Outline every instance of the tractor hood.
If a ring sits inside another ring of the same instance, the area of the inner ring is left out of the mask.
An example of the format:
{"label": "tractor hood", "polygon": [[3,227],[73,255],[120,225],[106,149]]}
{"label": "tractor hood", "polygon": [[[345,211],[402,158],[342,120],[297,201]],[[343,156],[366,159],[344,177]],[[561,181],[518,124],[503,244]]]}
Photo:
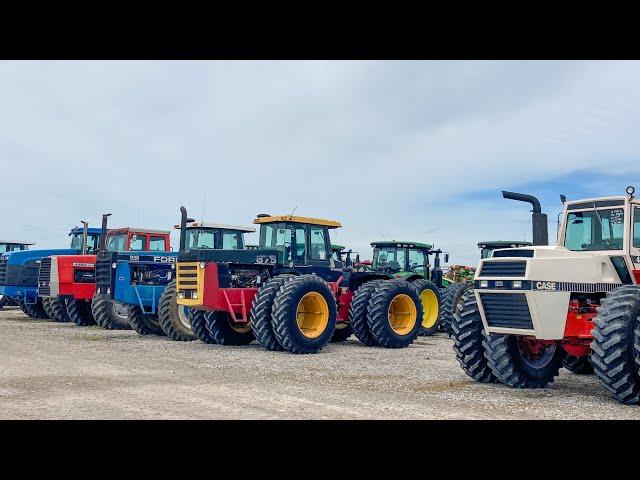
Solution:
{"label": "tractor hood", "polygon": [[48,250],[27,250],[10,252],[2,255],[3,259],[6,256],[8,265],[23,265],[32,260],[55,255],[76,255],[81,252],[77,249],[52,249]]}
{"label": "tractor hood", "polygon": [[504,333],[535,336],[540,339],[563,339],[570,296],[573,292],[597,296],[609,292],[630,281],[622,252],[575,252],[560,246],[535,246],[494,251],[494,257],[480,260],[474,280],[474,290],[486,330],[490,333]]}
{"label": "tractor hood", "polygon": [[611,257],[622,256],[613,251],[606,255],[600,252],[572,251],[560,246],[536,246],[495,250],[492,258],[481,260],[476,271],[475,280],[508,277],[515,273],[516,277],[533,281],[558,282],[602,283],[621,284],[623,280],[612,263]]}
{"label": "tractor hood", "polygon": [[186,250],[178,254],[178,262],[206,262],[229,263],[273,265],[282,263],[282,251],[262,249],[254,250],[227,250],[215,249],[203,250]]}

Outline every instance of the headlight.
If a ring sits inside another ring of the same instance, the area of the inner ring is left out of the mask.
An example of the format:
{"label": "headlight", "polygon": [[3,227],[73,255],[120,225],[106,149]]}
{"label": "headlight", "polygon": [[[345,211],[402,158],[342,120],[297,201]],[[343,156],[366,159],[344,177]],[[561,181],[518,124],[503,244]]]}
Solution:
{"label": "headlight", "polygon": [[512,283],[512,287],[515,288],[521,288],[522,286],[522,282],[520,281],[513,281]]}
{"label": "headlight", "polygon": [[198,295],[197,292],[194,292],[192,295],[192,299],[198,299]]}
{"label": "headlight", "polygon": [[117,263],[113,262],[115,263],[112,263],[112,268],[115,269],[117,268]]}
{"label": "headlight", "polygon": [[182,299],[184,298],[184,294],[181,290],[180,293],[179,291],[177,295],[178,297],[178,298]]}
{"label": "headlight", "polygon": [[204,269],[206,265],[204,262],[202,262],[199,264],[199,268],[201,269]]}
{"label": "headlight", "polygon": [[480,281],[480,288],[488,288],[488,281]]}
{"label": "headlight", "polygon": [[173,270],[175,270],[175,264],[172,263],[170,268]]}

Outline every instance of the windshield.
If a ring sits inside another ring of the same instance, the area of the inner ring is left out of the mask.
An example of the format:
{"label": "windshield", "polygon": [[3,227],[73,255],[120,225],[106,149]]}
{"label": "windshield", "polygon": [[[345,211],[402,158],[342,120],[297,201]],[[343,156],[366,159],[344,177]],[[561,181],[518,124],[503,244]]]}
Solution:
{"label": "windshield", "polygon": [[282,223],[261,224],[259,246],[262,249],[271,249],[279,251],[280,261],[285,263],[292,262],[296,264],[302,264],[306,262],[306,239],[305,226],[296,224],[297,225]]}
{"label": "windshield", "polygon": [[[96,253],[99,239],[99,234],[87,234],[87,254]],[[71,247],[69,248],[74,249],[82,250],[82,233],[72,234]]]}
{"label": "windshield", "polygon": [[107,250],[112,251],[124,251],[125,249],[127,234],[120,234],[114,235],[109,237],[107,246]]}
{"label": "windshield", "polygon": [[624,209],[595,209],[593,210],[578,212],[572,212],[568,214],[564,245],[568,250],[577,251],[620,250],[623,248],[624,226]]}
{"label": "windshield", "polygon": [[493,250],[494,249],[488,248],[482,248],[481,251],[481,259],[489,258],[490,257]]}
{"label": "windshield", "polygon": [[15,251],[25,250],[27,248],[19,244],[0,244],[0,253],[3,253]]}
{"label": "windshield", "polygon": [[[204,229],[192,228],[187,230],[186,244],[186,248],[191,249],[214,249],[217,245],[223,249],[228,250],[238,250],[244,248],[243,235],[240,231],[222,231],[218,229]],[[220,234],[222,237],[222,242],[220,242]]]}
{"label": "windshield", "polygon": [[374,257],[372,266],[374,270],[383,269],[389,269],[397,271],[405,269],[405,249],[393,247],[381,247],[374,249]]}

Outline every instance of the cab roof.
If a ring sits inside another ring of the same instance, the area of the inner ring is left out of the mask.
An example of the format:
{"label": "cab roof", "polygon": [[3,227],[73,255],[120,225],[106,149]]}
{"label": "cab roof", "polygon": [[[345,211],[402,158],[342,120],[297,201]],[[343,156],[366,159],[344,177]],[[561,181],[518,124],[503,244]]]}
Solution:
{"label": "cab roof", "polygon": [[336,221],[316,218],[287,215],[274,216],[268,215],[263,216],[258,216],[254,221],[255,224],[264,224],[285,222],[325,226],[329,228],[337,228],[342,227],[341,223]]}
{"label": "cab roof", "polygon": [[505,241],[499,240],[497,241],[490,241],[478,242],[478,248],[493,247],[498,247],[498,248],[502,247],[523,246],[531,246],[533,242],[523,241]]}
{"label": "cab roof", "polygon": [[345,246],[337,244],[331,244],[331,250],[334,251],[339,252],[345,249]]}
{"label": "cab roof", "polygon": [[[83,227],[75,227],[73,228],[72,228],[69,234],[69,235],[73,235],[84,232],[83,231]],[[87,229],[88,234],[100,234],[102,230],[99,228],[91,227]]]}
{"label": "cab roof", "polygon": [[108,229],[108,234],[116,234],[122,232],[147,233],[156,234],[170,234],[170,231],[166,230],[153,229],[138,227],[120,227],[118,228]]}
{"label": "cab roof", "polygon": [[35,243],[29,242],[16,241],[0,240],[0,244],[3,245],[35,245]]}
{"label": "cab roof", "polygon": [[418,242],[398,241],[394,240],[388,241],[384,240],[382,241],[376,241],[369,243],[373,247],[390,247],[413,248],[429,249],[434,248],[432,244]]}
{"label": "cab roof", "polygon": [[[254,232],[257,230],[253,227],[241,226],[235,225],[221,224],[206,222],[191,222],[187,224],[187,228],[207,228],[216,229],[237,231],[246,232]],[[180,225],[176,224],[173,228],[180,229]]]}

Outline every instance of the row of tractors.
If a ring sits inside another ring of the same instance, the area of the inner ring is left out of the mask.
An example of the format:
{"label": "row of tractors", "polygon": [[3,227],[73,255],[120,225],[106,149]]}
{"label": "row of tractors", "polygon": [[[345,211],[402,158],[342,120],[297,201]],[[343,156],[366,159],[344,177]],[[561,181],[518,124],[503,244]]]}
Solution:
{"label": "row of tractors", "polygon": [[316,354],[331,341],[342,341],[354,334],[365,345],[392,348],[408,347],[420,334],[429,335],[442,328],[452,336],[455,354],[464,372],[476,381],[520,388],[542,388],[550,385],[563,367],[578,374],[594,373],[607,391],[624,404],[640,404],[640,203],[629,186],[626,195],[568,201],[563,195],[556,245],[548,246],[548,220],[535,196],[503,191],[503,197],[532,205],[533,242],[480,242],[481,256],[478,268],[454,266],[444,275],[440,266],[441,251],[429,244],[399,241],[373,242],[373,261],[360,261],[358,254],[331,243],[330,232],[342,226],[336,221],[288,215],[258,215],[254,222],[259,228],[259,245],[245,246],[244,236],[255,228],[195,222],[181,206],[179,251],[174,253],[169,246],[169,231],[127,228],[107,229],[108,215],[104,215],[101,229],[79,228],[71,230],[71,249],[38,251],[18,242],[6,242],[0,261],[0,294],[3,302],[15,302],[28,316],[114,329],[132,328],[141,334],[161,334],[178,341],[198,340],[223,345],[244,345],[256,341],[268,350]]}
{"label": "row of tractors", "polygon": [[142,335],[157,334],[179,341],[196,340],[224,345],[245,345],[256,341],[269,350],[282,350],[294,353],[316,353],[330,341],[343,341],[353,335],[366,345],[399,348],[408,346],[420,335],[433,335],[443,325],[442,298],[446,290],[441,267],[442,251],[427,243],[396,241],[372,241],[373,261],[361,261],[357,253],[331,243],[330,232],[342,226],[336,221],[288,215],[282,216],[258,215],[254,222],[260,228],[258,245],[246,246],[245,235],[256,230],[252,227],[195,222],[181,207],[180,250],[174,253],[170,244],[170,231],[128,227],[108,228],[109,214],[103,215],[101,228],[77,227],[70,231],[70,249],[48,250],[28,250],[28,244],[8,248],[0,258],[0,293],[5,301],[15,303],[29,317],[75,323],[80,326],[96,325],[106,329],[133,329]]}

